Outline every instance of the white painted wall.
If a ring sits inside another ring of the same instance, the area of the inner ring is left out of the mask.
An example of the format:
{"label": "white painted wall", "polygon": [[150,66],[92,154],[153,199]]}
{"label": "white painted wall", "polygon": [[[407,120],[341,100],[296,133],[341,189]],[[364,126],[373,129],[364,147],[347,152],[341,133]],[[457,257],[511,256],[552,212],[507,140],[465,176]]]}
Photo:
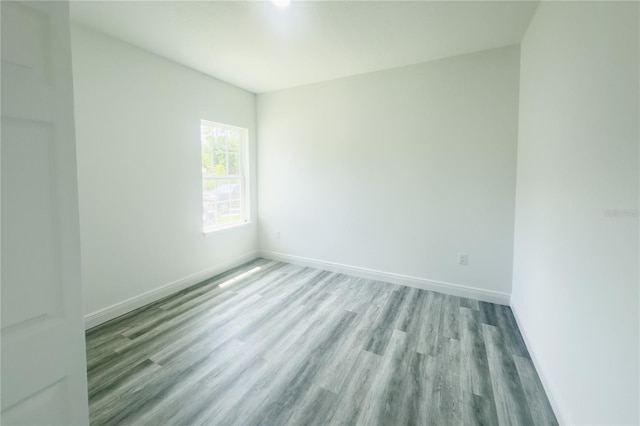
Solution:
{"label": "white painted wall", "polygon": [[[557,414],[568,424],[639,424],[639,352],[638,267],[639,133],[638,2],[542,2],[524,39],[521,49],[521,77],[514,271],[512,305],[549,395],[553,400]],[[622,209],[636,217],[606,217],[605,210]]]}
{"label": "white painted wall", "polygon": [[[507,297],[511,287],[518,101],[519,51],[517,47],[508,47],[407,67],[357,76],[298,88],[258,95],[259,247],[270,256],[276,253],[473,287],[480,290],[479,298],[492,291]],[[469,255],[469,266],[458,266],[456,255],[461,252]]]}
{"label": "white painted wall", "polygon": [[[249,128],[252,188],[256,189],[255,156],[255,95],[90,30],[74,26],[72,33],[80,211],[85,311],[89,314],[137,297],[128,307],[151,300],[161,286],[173,283],[194,283],[208,275],[255,256],[257,241],[255,207],[252,212],[253,223],[203,236],[202,225],[200,153],[200,120],[204,119]],[[251,203],[256,206],[256,193],[254,189]],[[111,313],[125,312],[117,309]]]}

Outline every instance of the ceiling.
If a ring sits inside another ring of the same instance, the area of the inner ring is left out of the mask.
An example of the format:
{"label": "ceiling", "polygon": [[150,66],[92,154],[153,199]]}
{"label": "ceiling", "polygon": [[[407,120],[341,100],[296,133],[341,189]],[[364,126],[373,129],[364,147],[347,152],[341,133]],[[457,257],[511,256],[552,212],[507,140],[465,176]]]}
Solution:
{"label": "ceiling", "polygon": [[533,1],[294,1],[286,9],[280,9],[268,1],[72,1],[71,12],[74,21],[184,65],[255,93],[261,93],[358,74],[392,68],[488,49],[520,43],[538,4]]}

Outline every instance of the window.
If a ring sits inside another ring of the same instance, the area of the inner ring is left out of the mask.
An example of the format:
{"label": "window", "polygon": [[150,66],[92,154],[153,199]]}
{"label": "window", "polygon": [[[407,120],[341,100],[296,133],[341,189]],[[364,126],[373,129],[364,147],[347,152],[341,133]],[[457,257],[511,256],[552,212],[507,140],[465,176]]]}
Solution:
{"label": "window", "polygon": [[248,156],[247,140],[248,136],[248,130],[243,128],[201,120],[201,144],[203,211],[203,232],[209,232],[216,229],[247,222],[248,216],[247,160]]}

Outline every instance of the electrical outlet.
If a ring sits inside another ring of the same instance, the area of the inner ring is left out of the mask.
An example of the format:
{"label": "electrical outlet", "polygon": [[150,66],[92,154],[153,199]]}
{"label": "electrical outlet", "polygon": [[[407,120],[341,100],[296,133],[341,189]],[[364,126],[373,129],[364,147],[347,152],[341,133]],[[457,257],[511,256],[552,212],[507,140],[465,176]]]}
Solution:
{"label": "electrical outlet", "polygon": [[275,238],[278,239],[282,238],[281,237],[281,235],[280,231],[277,231],[275,234]]}
{"label": "electrical outlet", "polygon": [[458,264],[461,265],[468,265],[468,256],[467,254],[459,253],[458,256]]}

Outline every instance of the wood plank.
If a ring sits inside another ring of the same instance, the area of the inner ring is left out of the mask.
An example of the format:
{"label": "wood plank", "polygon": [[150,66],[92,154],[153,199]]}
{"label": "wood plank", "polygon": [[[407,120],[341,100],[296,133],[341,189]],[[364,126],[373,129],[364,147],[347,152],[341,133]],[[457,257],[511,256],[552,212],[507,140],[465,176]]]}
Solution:
{"label": "wood plank", "polygon": [[462,386],[465,390],[476,395],[486,397],[490,400],[493,400],[493,392],[490,373],[479,311],[474,311],[467,308],[460,308],[460,324],[461,364],[462,368],[461,372]]}
{"label": "wood plank", "polygon": [[438,348],[435,358],[437,366],[429,407],[430,407],[428,424],[462,424],[462,401],[461,368],[460,369],[461,357],[461,346],[458,340],[443,337],[439,339]]}
{"label": "wood plank", "polygon": [[362,350],[358,352],[357,359],[339,395],[337,406],[332,416],[328,419],[330,424],[351,425],[355,425],[362,412],[364,401],[371,387],[377,372],[382,361],[382,357],[367,351]]}
{"label": "wood plank", "polygon": [[423,301],[423,305],[420,314],[420,318],[419,327],[416,333],[416,351],[426,355],[435,355],[437,351],[440,326],[442,318],[441,314],[444,295],[433,292],[427,292],[426,298]]}
{"label": "wood plank", "polygon": [[365,350],[381,355],[384,354],[393,332],[395,323],[407,293],[406,291],[393,291],[388,298],[386,305],[381,315],[377,319],[375,324],[370,334],[368,342],[365,345]]}
{"label": "wood plank", "polygon": [[398,330],[393,330],[388,349],[388,353],[384,356],[376,374],[375,378],[363,403],[363,407],[357,423],[366,425],[375,424],[398,424],[400,418],[404,411],[403,402],[403,387],[410,360],[411,353],[408,348],[406,333]]}
{"label": "wood plank", "polygon": [[533,418],[537,423],[549,425],[557,425],[558,423],[549,401],[546,396],[544,389],[533,364],[530,359],[518,356],[514,356],[514,361],[523,387],[527,402],[529,408]]}
{"label": "wood plank", "polygon": [[499,424],[522,425],[533,425],[534,422],[528,407],[525,394],[512,356],[505,344],[502,334],[498,328],[483,323],[483,330],[493,388],[494,397]]}

